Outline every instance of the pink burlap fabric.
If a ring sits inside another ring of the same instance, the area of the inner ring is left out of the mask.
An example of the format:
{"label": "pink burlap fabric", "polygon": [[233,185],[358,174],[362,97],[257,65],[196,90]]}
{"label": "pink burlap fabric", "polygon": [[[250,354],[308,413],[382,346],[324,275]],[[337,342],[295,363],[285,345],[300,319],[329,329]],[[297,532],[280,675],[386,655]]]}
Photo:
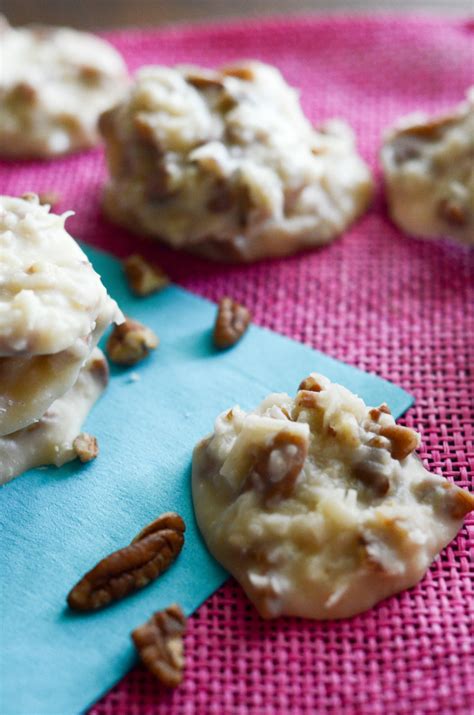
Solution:
{"label": "pink burlap fabric", "polygon": [[[467,249],[442,241],[425,243],[402,235],[388,220],[380,191],[369,214],[330,247],[291,258],[247,267],[223,267],[169,251],[107,224],[100,216],[99,195],[106,172],[101,149],[54,162],[12,163],[1,167],[1,192],[14,194],[29,190],[58,190],[63,197],[58,210],[74,209],[78,213],[67,224],[76,237],[124,256],[134,249],[156,258],[182,286],[216,301],[224,292],[252,307],[256,322],[400,384],[416,396],[416,404],[404,420],[423,434],[421,454],[429,468],[473,490],[474,304],[474,257]],[[262,622],[234,582],[228,583],[190,618],[186,640],[186,677],[181,687],[169,694],[139,666],[92,709],[90,715],[251,715],[338,713],[472,713],[474,689],[472,624],[473,608],[473,518],[469,518],[457,539],[446,549],[417,587],[390,599],[364,615],[343,622],[319,623],[290,619]],[[289,82],[301,88],[303,108],[314,122],[333,116],[345,117],[357,131],[361,151],[379,177],[377,156],[382,130],[399,116],[420,108],[435,112],[457,103],[474,79],[474,22],[415,18],[358,18],[311,18],[245,23],[219,27],[117,32],[107,37],[122,51],[132,71],[144,63],[198,62],[211,66],[243,57],[254,57],[280,66]]]}

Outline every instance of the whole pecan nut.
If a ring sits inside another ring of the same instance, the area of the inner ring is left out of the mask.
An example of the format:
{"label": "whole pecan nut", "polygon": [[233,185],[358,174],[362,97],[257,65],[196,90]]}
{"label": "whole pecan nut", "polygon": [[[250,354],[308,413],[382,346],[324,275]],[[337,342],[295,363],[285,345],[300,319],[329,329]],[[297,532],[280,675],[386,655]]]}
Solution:
{"label": "whole pecan nut", "polygon": [[75,585],[67,597],[68,604],[73,610],[88,611],[99,609],[132,593],[146,586],[153,581],[171,565],[181,551],[184,541],[185,523],[179,515],[166,513],[143,529],[130,545],[115,552],[104,558]]}
{"label": "whole pecan nut", "polygon": [[131,636],[140,658],[149,671],[162,683],[168,687],[175,687],[181,683],[183,675],[184,661],[184,649],[183,638],[187,621],[178,604],[174,604],[163,610],[154,613],[148,621],[134,630]]}
{"label": "whole pecan nut", "polygon": [[225,297],[220,300],[213,335],[215,345],[219,348],[226,348],[232,346],[242,337],[251,321],[251,313],[247,308],[228,297]]}

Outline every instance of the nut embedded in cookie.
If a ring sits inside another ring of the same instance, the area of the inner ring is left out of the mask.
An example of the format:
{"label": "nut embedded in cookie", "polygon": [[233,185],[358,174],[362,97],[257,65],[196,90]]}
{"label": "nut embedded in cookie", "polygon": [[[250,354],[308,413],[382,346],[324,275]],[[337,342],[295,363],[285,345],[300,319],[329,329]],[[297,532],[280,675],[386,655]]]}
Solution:
{"label": "nut embedded in cookie", "polygon": [[415,453],[420,439],[415,431],[396,424],[386,404],[370,409],[359,397],[322,375],[313,373],[303,381],[295,398],[283,393],[270,394],[254,411],[247,413],[236,406],[217,417],[213,432],[196,445],[193,456],[192,485],[194,508],[199,527],[211,553],[239,581],[263,618],[291,615],[320,619],[346,618],[364,611],[381,600],[417,583],[424,575],[432,561],[457,533],[466,514],[474,509],[474,496],[436,475],[428,473]]}

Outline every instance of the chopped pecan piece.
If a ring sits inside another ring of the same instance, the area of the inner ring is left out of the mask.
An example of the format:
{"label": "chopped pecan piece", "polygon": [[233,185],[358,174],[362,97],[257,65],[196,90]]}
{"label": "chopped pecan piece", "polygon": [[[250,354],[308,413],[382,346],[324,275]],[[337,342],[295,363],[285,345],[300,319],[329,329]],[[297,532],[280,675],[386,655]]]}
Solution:
{"label": "chopped pecan piece", "polygon": [[228,184],[224,181],[218,181],[211,196],[206,205],[209,212],[214,213],[225,213],[230,211],[235,205],[235,198]]}
{"label": "chopped pecan piece", "polygon": [[115,326],[107,342],[107,350],[109,358],[115,363],[123,365],[134,365],[148,356],[149,352],[158,346],[159,341],[155,333],[140,322],[127,318],[122,324]]}
{"label": "chopped pecan piece", "polygon": [[323,390],[323,388],[313,376],[310,375],[302,381],[299,386],[298,391],[304,391],[319,392]]}
{"label": "chopped pecan piece", "polygon": [[399,136],[408,136],[427,141],[434,141],[441,138],[445,130],[450,128],[459,118],[455,115],[451,114],[431,118],[424,122],[407,126],[399,130]]}
{"label": "chopped pecan piece", "polygon": [[466,225],[468,219],[467,210],[460,202],[453,199],[442,199],[438,206],[438,211],[439,217],[450,225],[462,227],[462,226]]}
{"label": "chopped pecan piece", "polygon": [[390,488],[390,481],[387,475],[383,474],[381,470],[380,465],[369,460],[364,460],[354,465],[352,469],[352,473],[354,477],[367,487],[370,488],[377,497],[382,497],[386,495]]}
{"label": "chopped pecan piece", "polygon": [[251,313],[247,308],[228,297],[225,297],[220,300],[213,335],[215,345],[219,348],[226,348],[234,345],[242,337],[251,321]]}
{"label": "chopped pecan piece", "polygon": [[422,501],[430,503],[435,511],[456,520],[462,519],[469,513],[474,510],[474,495],[469,492],[446,480],[436,477],[434,478],[427,478],[415,485],[412,489],[416,497]]}
{"label": "chopped pecan piece", "polygon": [[390,442],[390,449],[392,457],[397,460],[403,460],[413,452],[418,446],[418,436],[416,432],[409,428],[394,424],[394,425],[384,426],[380,431],[380,435],[387,438]]}
{"label": "chopped pecan piece", "polygon": [[181,683],[183,675],[184,661],[184,647],[183,638],[187,621],[178,604],[174,604],[163,610],[154,613],[148,621],[134,630],[131,635],[132,639],[142,661],[149,671],[163,684],[168,687],[175,687]]}
{"label": "chopped pecan piece", "polygon": [[40,205],[49,205],[52,209],[60,202],[60,196],[56,191],[50,190],[51,191],[40,192],[38,196]]}
{"label": "chopped pecan piece", "polygon": [[462,519],[473,510],[474,512],[474,495],[466,490],[450,484],[449,495],[449,513],[452,519]]}
{"label": "chopped pecan piece", "polygon": [[8,99],[15,103],[28,105],[32,105],[36,103],[38,98],[38,93],[34,86],[33,86],[27,82],[18,82],[16,85],[12,86],[8,93]]}
{"label": "chopped pecan piece", "polygon": [[96,458],[99,453],[99,445],[96,437],[86,433],[80,433],[75,439],[73,443],[73,448],[77,456],[82,463],[86,463]]}
{"label": "chopped pecan piece", "polygon": [[201,68],[193,68],[186,72],[185,78],[187,82],[199,90],[214,89],[221,89],[224,87],[222,78],[219,73],[212,70],[205,70]]}
{"label": "chopped pecan piece", "polygon": [[244,81],[253,81],[255,77],[253,70],[249,67],[241,66],[230,66],[222,69],[222,74],[226,76],[230,76]]}
{"label": "chopped pecan piece", "polygon": [[97,68],[91,65],[84,65],[79,68],[79,76],[80,80],[87,84],[93,85],[98,84],[101,78],[101,71]]}
{"label": "chopped pecan piece", "polygon": [[170,279],[161,268],[149,262],[139,254],[133,254],[124,260],[123,265],[125,274],[130,287],[137,296],[146,296],[159,291],[169,285]]}
{"label": "chopped pecan piece", "polygon": [[282,430],[274,436],[267,446],[259,448],[256,454],[251,476],[251,480],[256,488],[262,490],[266,499],[276,497],[289,498],[297,478],[301,472],[308,452],[308,443],[307,439],[288,430]]}
{"label": "chopped pecan piece", "polygon": [[378,408],[372,408],[369,412],[370,417],[374,421],[378,421],[382,413],[390,415],[391,413],[390,409],[386,403],[382,403]]}
{"label": "chopped pecan piece", "polygon": [[66,599],[71,609],[81,611],[90,611],[104,607],[146,586],[163,573],[174,561],[180,552],[184,542],[184,522],[176,515],[177,519],[173,521],[167,513],[161,522],[159,518],[139,533],[138,540],[104,558],[75,585]]}
{"label": "chopped pecan piece", "polygon": [[298,412],[304,409],[313,409],[318,406],[318,398],[315,391],[305,390],[303,389],[298,392],[295,400],[296,404],[295,406]]}

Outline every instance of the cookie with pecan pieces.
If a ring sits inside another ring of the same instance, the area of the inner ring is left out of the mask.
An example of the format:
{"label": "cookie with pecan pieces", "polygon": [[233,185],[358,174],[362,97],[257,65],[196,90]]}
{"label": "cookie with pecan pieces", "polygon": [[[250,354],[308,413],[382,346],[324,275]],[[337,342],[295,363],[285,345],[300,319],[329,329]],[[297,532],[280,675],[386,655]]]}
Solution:
{"label": "cookie with pecan pieces", "polygon": [[424,238],[449,237],[462,243],[474,245],[474,86],[469,91],[465,102],[450,112],[440,116],[430,117],[423,114],[417,114],[400,120],[394,128],[387,133],[381,154],[389,212],[394,222],[406,233]]}
{"label": "cookie with pecan pieces", "polygon": [[194,451],[192,480],[193,498],[198,524],[211,553],[237,578],[263,617],[270,618],[285,614],[318,619],[344,618],[365,611],[384,598],[416,584],[424,575],[435,556],[456,536],[465,515],[474,509],[474,496],[437,475],[428,473],[415,453],[421,438],[412,428],[396,424],[386,403],[371,409],[351,391],[314,372],[301,383],[294,399],[286,394],[270,394],[257,409],[247,414],[237,406],[218,416],[213,433],[199,442]]}

